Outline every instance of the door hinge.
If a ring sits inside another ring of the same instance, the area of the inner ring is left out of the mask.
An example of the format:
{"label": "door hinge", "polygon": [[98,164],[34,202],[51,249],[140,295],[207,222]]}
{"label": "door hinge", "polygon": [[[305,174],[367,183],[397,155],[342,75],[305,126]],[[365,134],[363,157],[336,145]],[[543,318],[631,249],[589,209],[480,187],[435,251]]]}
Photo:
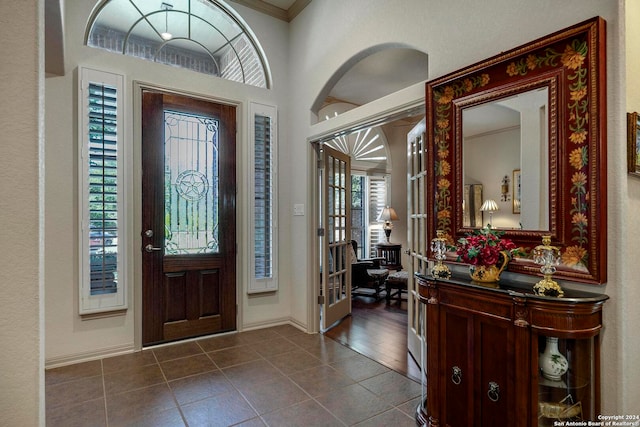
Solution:
{"label": "door hinge", "polygon": [[317,236],[322,237],[324,237],[325,233],[325,229],[323,228],[318,228],[317,231]]}
{"label": "door hinge", "polygon": [[318,304],[320,305],[324,305],[325,303],[325,296],[323,295],[319,295],[318,298]]}

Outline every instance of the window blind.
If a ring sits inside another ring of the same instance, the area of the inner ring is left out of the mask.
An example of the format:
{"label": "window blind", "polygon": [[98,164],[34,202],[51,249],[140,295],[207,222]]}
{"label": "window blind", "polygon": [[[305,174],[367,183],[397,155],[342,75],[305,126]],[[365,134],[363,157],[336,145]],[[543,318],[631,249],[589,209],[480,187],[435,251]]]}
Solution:
{"label": "window blind", "polygon": [[118,222],[118,191],[117,182],[118,178],[117,149],[117,89],[110,85],[89,82],[87,95],[88,99],[88,178],[89,234],[88,232],[90,265],[90,295],[108,294],[117,292],[118,275],[117,254]]}
{"label": "window blind", "polygon": [[369,255],[374,257],[373,248],[378,242],[385,241],[385,238],[381,223],[376,220],[384,207],[388,204],[387,199],[387,187],[388,185],[386,176],[368,176],[368,193],[369,198],[368,202],[369,212],[368,219],[369,217]]}
{"label": "window blind", "polygon": [[273,152],[272,121],[271,117],[255,114],[254,119],[255,144],[254,167],[254,223],[255,231],[254,238],[255,278],[262,279],[272,278],[273,272],[273,192]]}

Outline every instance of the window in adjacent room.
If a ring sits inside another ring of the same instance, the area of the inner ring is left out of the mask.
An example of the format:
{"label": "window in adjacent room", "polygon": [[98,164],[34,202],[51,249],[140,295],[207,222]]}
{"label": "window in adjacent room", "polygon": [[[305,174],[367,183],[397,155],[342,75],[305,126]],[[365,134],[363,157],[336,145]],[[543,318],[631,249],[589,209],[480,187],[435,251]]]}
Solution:
{"label": "window in adjacent room", "polygon": [[358,258],[368,258],[376,255],[374,250],[375,244],[385,239],[382,223],[377,221],[378,216],[384,207],[389,204],[388,197],[389,180],[390,176],[388,174],[366,175],[362,172],[352,171],[352,208],[351,208],[352,220],[351,233],[352,239],[357,241],[358,245]]}
{"label": "window in adjacent room", "polygon": [[126,309],[123,239],[124,232],[123,198],[123,126],[123,76],[84,68],[79,71],[79,151],[80,251],[80,314]]}
{"label": "window in adjacent room", "polygon": [[277,253],[276,249],[277,239],[277,204],[275,198],[277,191],[277,165],[276,136],[277,132],[276,111],[275,107],[252,103],[250,107],[251,140],[253,148],[251,159],[253,166],[253,172],[250,190],[251,221],[253,226],[250,232],[253,250],[251,271],[253,276],[249,286],[249,293],[266,292],[277,290]]}

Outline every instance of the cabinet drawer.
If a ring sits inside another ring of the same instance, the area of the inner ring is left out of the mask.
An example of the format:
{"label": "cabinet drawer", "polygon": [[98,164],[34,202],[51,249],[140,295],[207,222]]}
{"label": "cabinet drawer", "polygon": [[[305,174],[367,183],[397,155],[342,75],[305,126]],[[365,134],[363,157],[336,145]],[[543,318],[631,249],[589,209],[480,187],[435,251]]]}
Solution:
{"label": "cabinet drawer", "polygon": [[508,297],[504,298],[489,296],[485,293],[477,292],[470,289],[450,288],[446,286],[439,286],[439,304],[447,306],[457,309],[490,316],[494,316],[502,319],[509,320],[513,318],[513,304],[512,299]]}

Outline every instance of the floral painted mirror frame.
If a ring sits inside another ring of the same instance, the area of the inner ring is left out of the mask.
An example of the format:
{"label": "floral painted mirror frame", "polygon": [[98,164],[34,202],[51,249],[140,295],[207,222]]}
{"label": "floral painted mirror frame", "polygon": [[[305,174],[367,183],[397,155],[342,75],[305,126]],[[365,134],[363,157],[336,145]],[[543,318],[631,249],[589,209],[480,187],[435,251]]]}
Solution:
{"label": "floral painted mirror frame", "polygon": [[627,113],[627,130],[628,152],[628,173],[634,176],[640,177],[640,116],[636,111],[631,113]]}
{"label": "floral painted mirror frame", "polygon": [[549,88],[549,230],[530,230],[508,229],[505,234],[530,255],[515,259],[509,264],[509,271],[539,276],[540,268],[530,257],[531,249],[540,244],[543,234],[550,234],[553,244],[561,248],[562,258],[555,277],[560,279],[599,284],[606,282],[606,98],[605,23],[602,18],[596,17],[426,83],[426,91],[428,151],[427,212],[434,212],[427,226],[427,241],[436,237],[436,231],[442,230],[451,244],[471,230],[463,226],[462,202],[463,198],[462,153],[462,108],[545,85]]}

